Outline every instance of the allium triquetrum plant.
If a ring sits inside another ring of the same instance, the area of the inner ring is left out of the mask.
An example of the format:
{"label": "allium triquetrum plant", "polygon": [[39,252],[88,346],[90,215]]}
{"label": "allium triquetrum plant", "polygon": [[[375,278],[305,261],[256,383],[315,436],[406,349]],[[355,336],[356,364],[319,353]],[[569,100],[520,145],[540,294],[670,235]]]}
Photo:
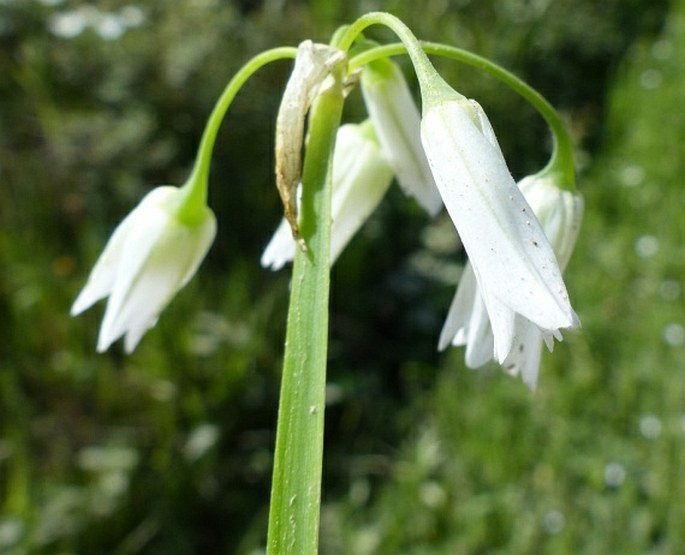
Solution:
{"label": "allium triquetrum plant", "polygon": [[[209,118],[190,177],[182,187],[162,186],[150,192],[115,230],[71,311],[74,316],[104,297],[109,297],[97,347],[102,352],[123,335],[126,352],[131,352],[147,330],[154,326],[162,310],[196,272],[216,233],[215,216],[207,204],[209,167],[216,134],[234,97],[252,74],[269,63],[294,58],[293,70],[285,86],[276,123],[276,185],[284,206],[284,218],[261,258],[262,265],[278,269],[293,260],[292,279],[277,430],[267,546],[268,554],[312,554],[317,552],[323,447],[330,266],[395,181],[431,216],[446,208],[469,259],[440,336],[439,347],[465,346],[466,365],[476,368],[494,359],[510,374],[520,374],[532,389],[536,385],[543,340],[550,350],[563,331],[579,325],[561,274],[570,257],[582,219],[583,203],[575,188],[572,142],[558,114],[536,91],[499,66],[475,54],[448,45],[419,41],[403,22],[388,13],[369,13],[335,32],[329,45],[306,40],[297,47],[281,47],[263,52],[246,63],[230,81]],[[548,123],[555,141],[551,159],[541,171],[516,183],[510,173],[489,119],[479,103],[460,94],[438,74],[428,55],[448,58],[486,71],[526,99]],[[369,116],[364,122],[341,124],[345,97],[359,85]],[[416,104],[404,76],[392,58],[408,54],[420,89],[420,105]],[[362,31],[375,24],[391,28],[401,42],[381,45],[364,38]]]}

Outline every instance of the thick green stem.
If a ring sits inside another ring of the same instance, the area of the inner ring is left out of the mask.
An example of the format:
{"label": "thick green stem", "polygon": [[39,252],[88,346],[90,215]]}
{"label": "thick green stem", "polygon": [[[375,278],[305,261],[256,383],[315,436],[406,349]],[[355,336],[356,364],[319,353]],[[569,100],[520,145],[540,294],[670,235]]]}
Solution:
{"label": "thick green stem", "polygon": [[330,276],[331,179],[332,157],[336,134],[341,120],[343,102],[342,79],[337,78],[334,86],[318,95],[311,110],[309,133],[302,178],[303,185],[299,220],[301,233],[307,247],[306,251],[298,248],[294,261],[277,429],[267,544],[267,554],[272,555],[316,555],[318,548],[324,422],[328,327],[328,311]]}
{"label": "thick green stem", "polygon": [[249,78],[258,70],[265,65],[276,60],[296,58],[297,48],[291,47],[280,47],[263,52],[254,57],[241,67],[228,84],[222,93],[208,119],[201,140],[192,173],[183,189],[184,195],[178,215],[181,219],[191,222],[198,217],[203,217],[207,196],[207,187],[212,153],[219,129],[226,113],[237,93]]}
{"label": "thick green stem", "polygon": [[[575,191],[575,168],[573,143],[565,124],[555,109],[543,96],[517,76],[493,62],[476,54],[459,48],[441,44],[422,41],[421,45],[426,53],[450,58],[484,71],[504,83],[531,104],[538,112],[549,126],[553,136],[553,152],[548,164],[542,172],[557,172],[561,178],[558,182],[561,187]],[[395,43],[372,48],[350,59],[349,70],[351,72],[375,60],[397,55],[405,54],[407,50],[403,43]]]}

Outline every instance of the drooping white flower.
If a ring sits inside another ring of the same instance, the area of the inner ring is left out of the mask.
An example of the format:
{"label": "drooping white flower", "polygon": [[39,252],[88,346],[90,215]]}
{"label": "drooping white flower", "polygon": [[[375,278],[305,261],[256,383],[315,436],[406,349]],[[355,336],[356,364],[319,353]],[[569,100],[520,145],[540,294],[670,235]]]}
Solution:
{"label": "drooping white flower", "polygon": [[[480,293],[472,266],[467,263],[442,331],[439,344],[441,350],[450,345],[466,346],[465,363],[472,368],[478,368],[493,359],[493,334],[483,299]],[[550,176],[529,176],[519,182],[519,186],[540,222],[553,248],[562,271],[567,265],[577,238],[583,213],[583,201],[581,195],[559,188]],[[526,318],[517,313],[514,320],[512,346],[509,353],[501,363],[504,369],[512,375],[520,374],[527,385],[533,390],[536,386],[539,368],[543,338],[551,351],[553,344],[552,337]]]}
{"label": "drooping white flower", "polygon": [[424,98],[421,137],[437,185],[447,210],[456,227],[469,258],[492,329],[494,357],[501,364],[511,352],[516,330],[516,318],[519,314],[536,325],[546,337],[558,336],[560,329],[577,326],[578,319],[570,304],[567,293],[553,249],[532,210],[511,176],[488,119],[481,107],[450,89],[443,81]]}
{"label": "drooping white flower", "polygon": [[534,175],[525,177],[518,184],[520,190],[533,209],[545,232],[553,248],[562,272],[566,267],[572,254],[579,232],[584,211],[584,201],[580,194],[563,189],[556,185],[553,177],[549,175]]}
{"label": "drooping white flower", "polygon": [[162,186],[152,190],[115,230],[94,267],[85,286],[73,304],[71,311],[72,316],[79,314],[101,299],[109,296],[106,312],[100,329],[97,350],[102,353],[115,341],[125,334],[125,351],[132,352],[145,332],[155,325],[160,313],[173,297],[192,277],[209,249],[216,232],[216,222],[212,211],[205,206],[190,223],[179,217],[178,209],[182,200],[182,190],[172,186]]}
{"label": "drooping white flower", "polygon": [[376,129],[383,151],[395,173],[398,183],[406,194],[415,198],[422,207],[431,215],[435,215],[442,207],[442,201],[422,147],[420,137],[420,115],[402,72],[396,64],[388,59],[381,59],[365,66],[362,72],[361,85],[364,100],[370,117]]}
{"label": "drooping white flower", "polygon": [[[388,163],[383,157],[371,122],[367,121],[361,124],[345,124],[338,129],[333,158],[332,193],[331,206],[332,219],[330,262],[334,262],[353,236],[377,206],[392,182],[393,173]],[[283,219],[261,257],[261,265],[277,270],[295,257],[296,244],[287,221]]]}

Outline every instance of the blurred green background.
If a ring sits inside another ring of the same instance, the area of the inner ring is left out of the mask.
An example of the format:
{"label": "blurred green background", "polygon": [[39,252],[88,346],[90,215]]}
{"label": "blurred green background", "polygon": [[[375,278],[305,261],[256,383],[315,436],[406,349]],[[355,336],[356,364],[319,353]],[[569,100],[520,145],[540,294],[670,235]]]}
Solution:
{"label": "blurred green background", "polygon": [[[273,120],[290,63],[277,63],[253,77],[232,107],[220,135],[212,171],[211,202],[219,221],[219,236],[196,278],[181,292],[131,357],[117,346],[103,356],[94,352],[102,305],[73,320],[67,311],[112,229],[153,185],[185,181],[208,111],[234,70],[259,50],[310,38],[326,41],[336,27],[371,9],[389,10],[404,19],[420,37],[471,48],[498,61],[535,85],[565,114],[578,145],[579,185],[586,198],[587,217],[566,281],[584,326],[545,356],[536,394],[492,365],[475,373],[464,368],[462,350],[436,354],[435,345],[463,261],[444,215],[431,222],[395,188],[340,259],[333,272],[330,357],[321,546],[323,554],[685,554],[685,189],[681,186],[685,167],[685,0],[589,0],[242,0],[134,1],[0,0],[0,554],[260,554],[263,550],[289,274],[263,271],[257,260],[280,216],[272,171]],[[454,62],[436,63],[455,87],[479,100],[489,114],[516,177],[540,168],[550,151],[545,127],[530,108],[494,81]],[[350,98],[346,119],[359,120],[363,108],[357,91]]]}

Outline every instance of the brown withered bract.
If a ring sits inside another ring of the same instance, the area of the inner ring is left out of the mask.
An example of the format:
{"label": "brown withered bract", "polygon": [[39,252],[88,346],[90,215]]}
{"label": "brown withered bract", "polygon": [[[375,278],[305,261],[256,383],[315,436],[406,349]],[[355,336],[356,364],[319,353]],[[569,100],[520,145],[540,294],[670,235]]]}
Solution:
{"label": "brown withered bract", "polygon": [[293,235],[300,245],[304,247],[300,234],[298,222],[297,187],[301,179],[302,165],[302,147],[306,117],[312,103],[335,67],[346,60],[345,53],[337,48],[307,40],[299,45],[294,67],[285,89],[277,115],[275,148],[276,152],[276,175],[277,187],[284,206],[284,214],[291,227]]}

